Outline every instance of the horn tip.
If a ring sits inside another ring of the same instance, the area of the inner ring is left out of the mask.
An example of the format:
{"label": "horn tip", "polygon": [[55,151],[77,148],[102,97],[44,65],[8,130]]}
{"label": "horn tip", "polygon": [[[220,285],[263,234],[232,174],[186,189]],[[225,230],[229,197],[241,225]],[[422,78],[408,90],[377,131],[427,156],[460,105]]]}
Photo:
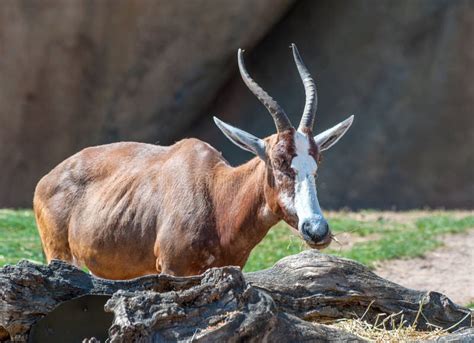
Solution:
{"label": "horn tip", "polygon": [[301,60],[301,58],[299,52],[299,51],[294,43],[292,43],[291,47],[293,55],[295,60]]}
{"label": "horn tip", "polygon": [[240,62],[241,60],[243,64],[243,53],[246,51],[243,49],[239,48],[238,50],[237,57],[240,64]]}
{"label": "horn tip", "polygon": [[215,116],[213,116],[213,120],[215,124],[219,127],[224,126],[225,124],[224,122]]}
{"label": "horn tip", "polygon": [[351,126],[354,120],[354,115],[352,115],[350,116],[341,123],[341,125],[346,126]]}

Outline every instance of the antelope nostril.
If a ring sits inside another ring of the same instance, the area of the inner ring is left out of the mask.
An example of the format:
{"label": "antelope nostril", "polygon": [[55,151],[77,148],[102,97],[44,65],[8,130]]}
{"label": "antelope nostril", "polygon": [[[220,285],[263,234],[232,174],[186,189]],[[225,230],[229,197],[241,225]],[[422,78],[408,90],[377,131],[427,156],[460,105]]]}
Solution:
{"label": "antelope nostril", "polygon": [[302,229],[301,227],[303,233],[309,235],[312,226],[310,221],[305,221],[304,223],[303,221],[302,227]]}
{"label": "antelope nostril", "polygon": [[328,223],[324,220],[305,220],[301,225],[300,229],[303,236],[307,238],[313,242],[318,242],[322,241],[326,239],[329,233],[329,227]]}

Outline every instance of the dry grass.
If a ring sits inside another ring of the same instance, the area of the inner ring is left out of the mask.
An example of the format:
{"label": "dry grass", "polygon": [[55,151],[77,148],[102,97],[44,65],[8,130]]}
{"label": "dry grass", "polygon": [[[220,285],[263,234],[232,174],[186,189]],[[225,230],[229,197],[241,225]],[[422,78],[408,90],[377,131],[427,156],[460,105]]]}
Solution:
{"label": "dry grass", "polygon": [[376,319],[374,324],[366,322],[364,319],[374,301],[372,301],[361,318],[351,319],[340,319],[329,325],[335,328],[344,330],[370,342],[383,343],[389,342],[394,343],[421,341],[433,339],[447,335],[461,323],[472,314],[468,314],[457,323],[446,329],[441,328],[429,323],[427,325],[433,329],[426,331],[417,330],[417,323],[420,316],[424,316],[422,302],[420,302],[420,306],[416,317],[413,324],[409,325],[403,316],[402,312],[392,314],[388,316],[385,314],[379,314]]}
{"label": "dry grass", "polygon": [[382,326],[376,326],[359,319],[343,319],[331,325],[333,327],[347,331],[359,337],[367,340],[371,342],[392,342],[397,343],[417,341],[432,339],[449,334],[445,331],[437,328],[432,331],[417,331],[415,326],[411,326],[405,327],[401,326],[391,330],[387,330]]}

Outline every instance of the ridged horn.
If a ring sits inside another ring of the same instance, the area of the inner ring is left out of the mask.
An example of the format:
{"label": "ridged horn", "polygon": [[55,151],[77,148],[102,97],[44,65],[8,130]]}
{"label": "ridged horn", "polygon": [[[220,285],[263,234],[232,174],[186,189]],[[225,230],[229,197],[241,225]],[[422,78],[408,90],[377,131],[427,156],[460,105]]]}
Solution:
{"label": "ridged horn", "polygon": [[316,85],[314,80],[311,76],[307,68],[304,64],[299,53],[297,48],[295,44],[291,44],[291,46],[295,63],[304,86],[306,99],[305,104],[304,110],[298,129],[300,131],[306,128],[313,129],[315,119],[315,115],[317,107],[317,94]]}
{"label": "ridged horn", "polygon": [[288,129],[292,128],[291,122],[289,120],[285,112],[272,97],[259,86],[250,76],[245,66],[243,59],[243,50],[239,48],[238,53],[238,64],[241,76],[244,82],[250,90],[268,110],[273,118],[278,132],[281,132]]}

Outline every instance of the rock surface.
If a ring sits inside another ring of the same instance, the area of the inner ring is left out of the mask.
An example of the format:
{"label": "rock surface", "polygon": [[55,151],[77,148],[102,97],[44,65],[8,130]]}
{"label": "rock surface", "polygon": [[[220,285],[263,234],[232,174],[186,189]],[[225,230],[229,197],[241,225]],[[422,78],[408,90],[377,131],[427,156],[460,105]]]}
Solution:
{"label": "rock surface", "polygon": [[[316,134],[355,114],[354,125],[337,145],[325,153],[318,181],[319,198],[323,208],[393,208],[401,209],[430,207],[457,208],[474,208],[472,173],[474,166],[474,115],[474,85],[471,72],[474,68],[474,45],[470,44],[474,30],[474,2],[467,0],[454,1],[446,0],[408,0],[392,2],[360,1],[303,0],[298,2],[285,17],[256,48],[245,53],[249,72],[282,106],[296,125],[299,121],[304,105],[304,91],[288,47],[291,42],[296,43],[304,60],[316,81],[319,97],[316,124]],[[240,162],[249,158],[249,154],[235,147],[215,128],[210,115],[217,115],[222,119],[261,137],[274,133],[275,129],[267,111],[248,90],[236,72],[233,78],[220,93],[214,105],[205,111],[200,125],[189,131],[189,135],[201,137],[222,151],[230,162]]]}
{"label": "rock surface", "polygon": [[360,341],[357,337],[322,324],[335,319],[359,317],[366,311],[365,319],[373,322],[376,317],[402,312],[409,324],[413,323],[419,308],[419,301],[424,305],[416,326],[421,329],[427,328],[427,322],[446,328],[458,323],[457,328],[470,327],[470,311],[454,304],[441,294],[407,289],[378,277],[358,263],[325,255],[314,251],[307,251],[281,260],[272,268],[259,272],[242,274],[238,268],[230,267],[210,269],[202,275],[190,277],[173,277],[165,275],[148,276],[128,281],[111,281],[95,278],[66,263],[54,261],[48,267],[25,262],[0,269],[0,339],[26,340],[31,326],[54,309],[60,303],[87,294],[113,295],[105,306],[106,311],[114,312],[114,321],[109,331],[109,336],[113,342],[167,340],[185,341],[192,339],[207,342],[225,339],[232,341],[246,340],[259,341],[266,339],[273,341],[331,340],[336,339]]}
{"label": "rock surface", "polygon": [[190,2],[156,1],[50,1],[5,1],[0,8],[0,123],[0,207],[30,207],[35,183],[60,161],[86,146],[122,140],[157,141],[166,145],[186,136],[197,136],[211,143],[233,163],[248,159],[249,155],[233,146],[215,127],[211,116],[216,115],[262,137],[275,131],[267,112],[243,85],[236,67],[235,52],[238,47],[247,48],[246,59],[250,72],[281,104],[296,123],[304,105],[303,91],[287,46],[292,42],[297,43],[304,59],[317,81],[319,91],[318,132],[353,114],[357,115],[354,126],[338,145],[326,154],[319,185],[321,204],[327,208],[406,208],[423,207],[474,208],[474,185],[471,174],[474,169],[474,115],[474,86],[470,72],[474,67],[474,45],[470,44],[474,25],[474,2],[467,0],[407,0],[392,2],[361,1],[345,2],[301,0],[221,1],[198,0]]}
{"label": "rock surface", "polygon": [[0,181],[0,207],[30,207],[34,187],[40,178],[62,160],[86,146],[121,140],[134,140],[170,144],[177,133],[189,127],[196,117],[212,100],[233,69],[236,49],[243,46],[253,46],[285,12],[294,0],[262,0],[257,2],[250,0],[223,0],[218,2],[205,0],[185,1],[150,0],[136,1],[48,1],[4,1],[0,9],[0,162],[2,167]]}

